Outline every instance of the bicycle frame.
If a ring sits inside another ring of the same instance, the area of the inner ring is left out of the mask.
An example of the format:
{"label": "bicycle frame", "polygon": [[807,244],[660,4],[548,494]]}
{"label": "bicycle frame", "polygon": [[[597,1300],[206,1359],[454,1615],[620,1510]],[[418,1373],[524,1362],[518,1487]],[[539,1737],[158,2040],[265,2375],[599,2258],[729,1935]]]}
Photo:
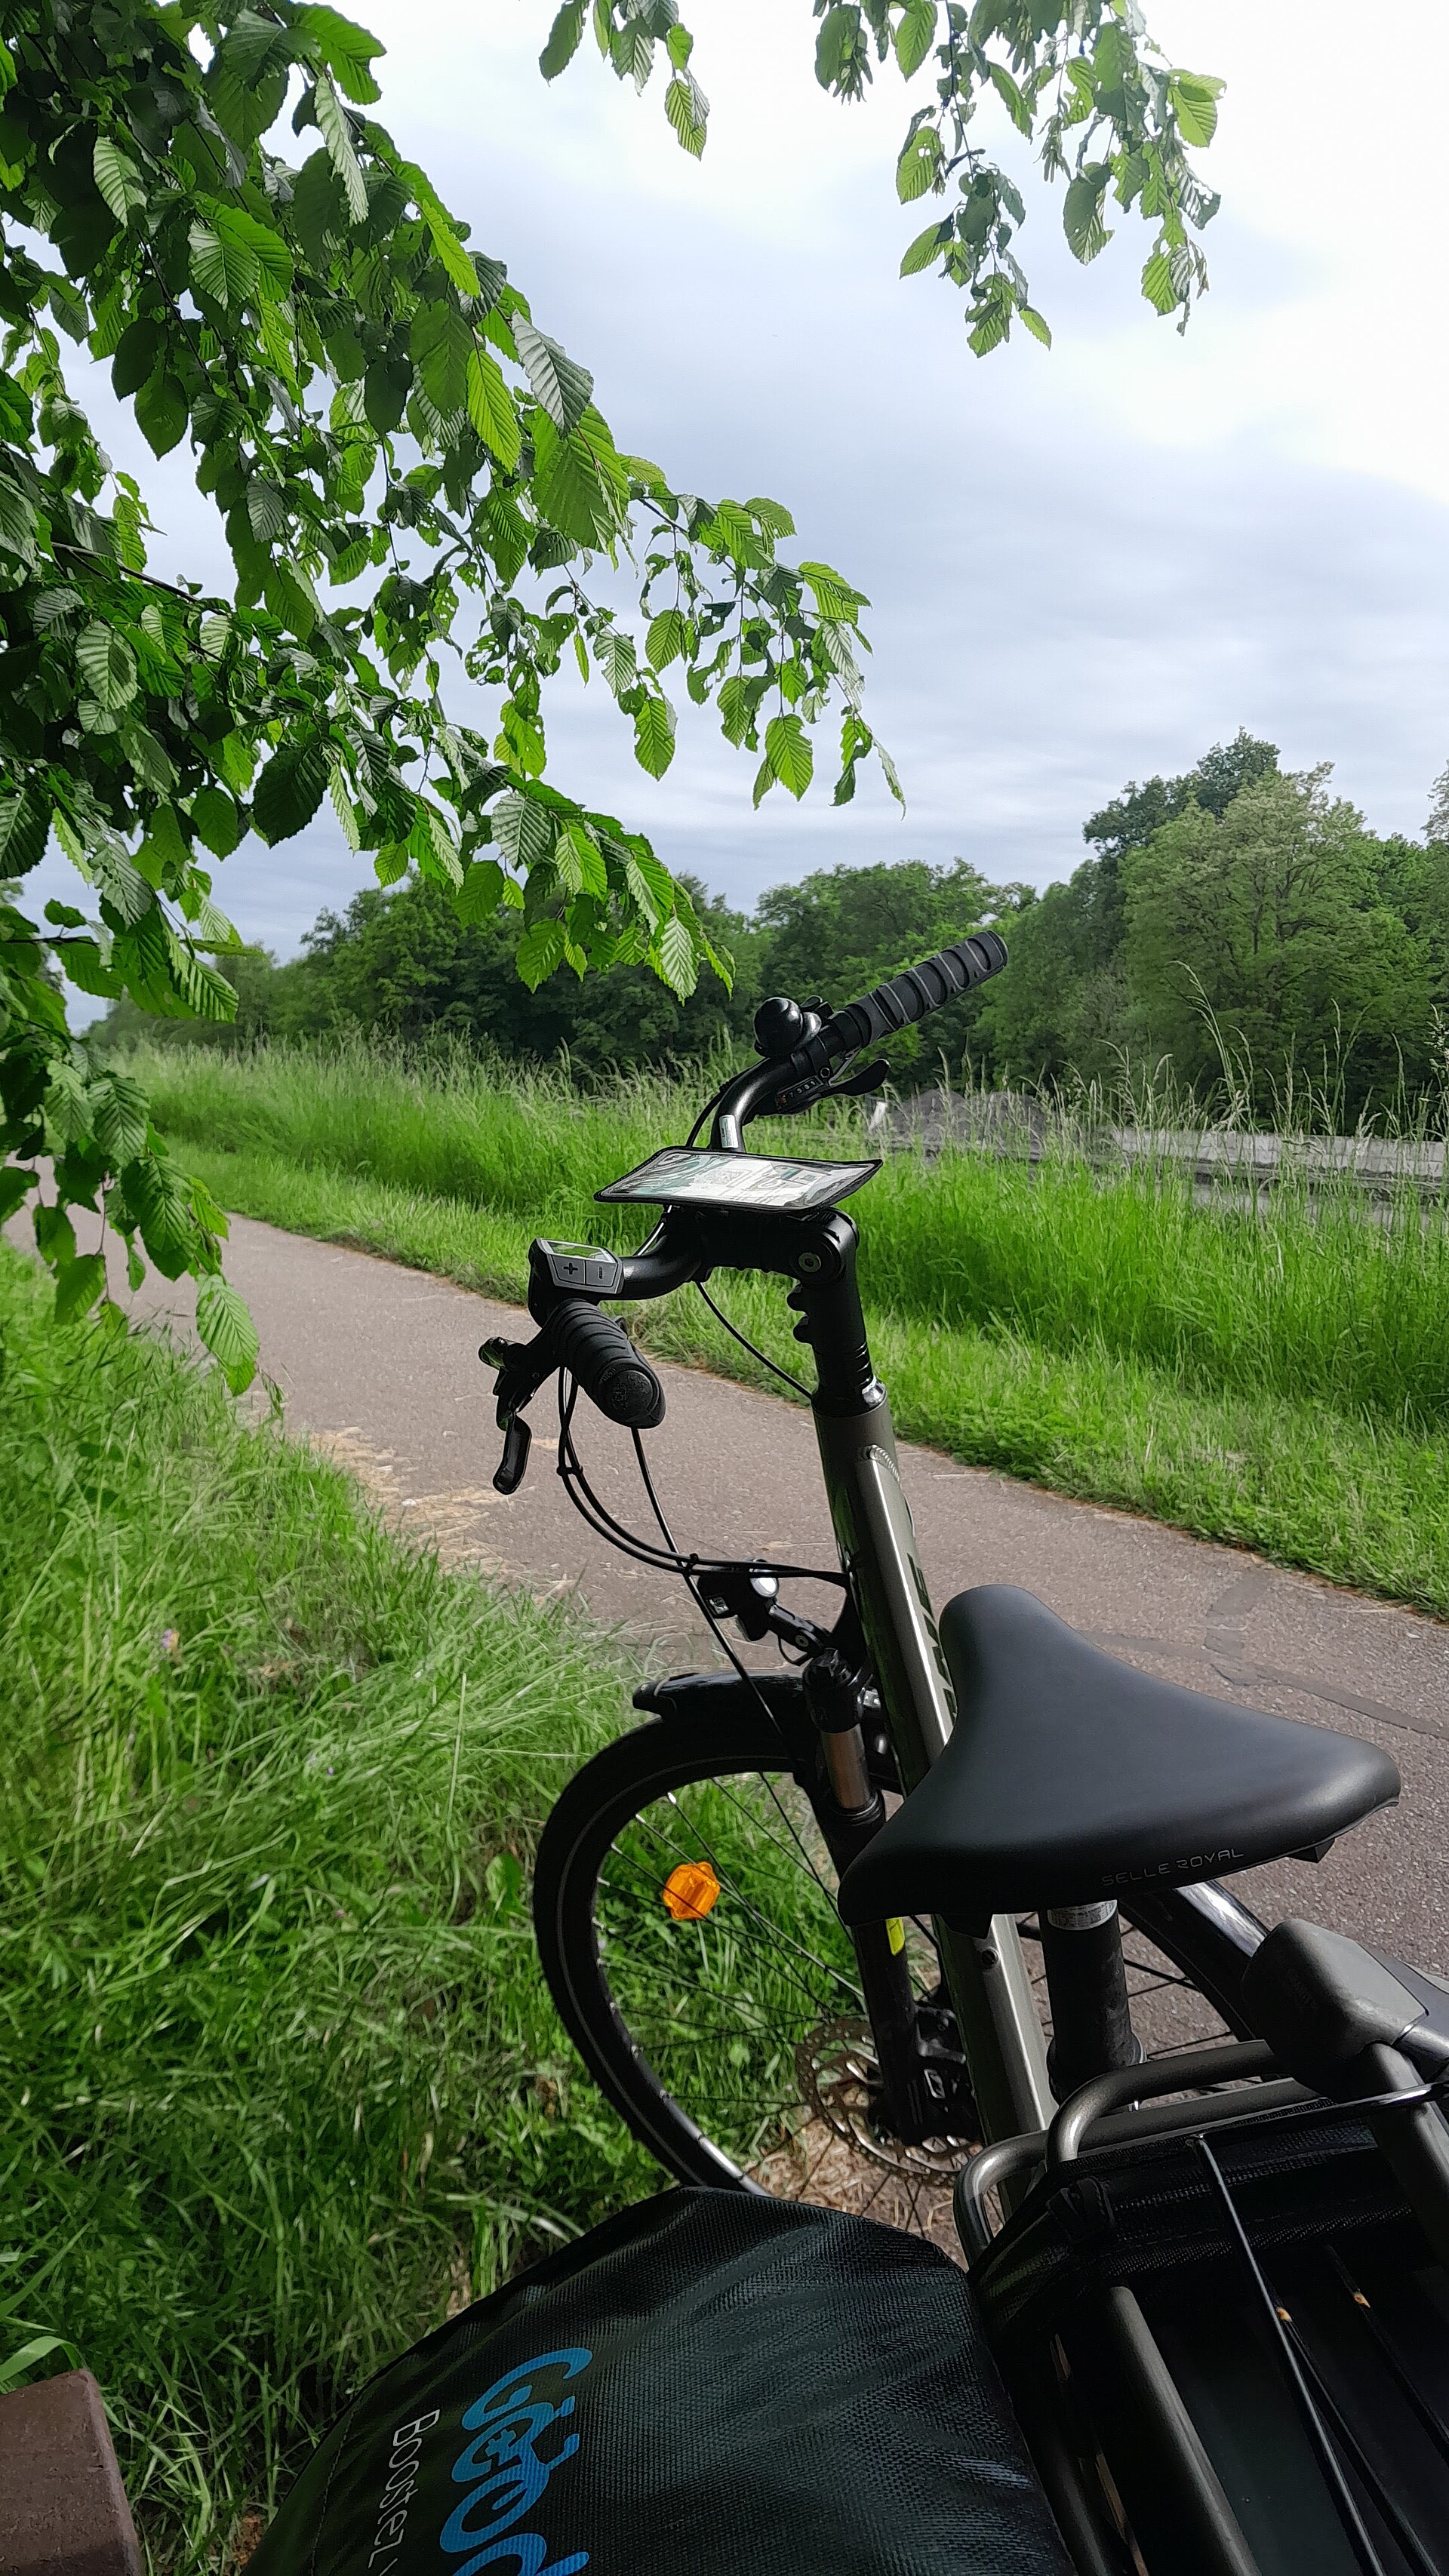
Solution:
{"label": "bicycle frame", "polygon": [[[901,1786],[913,1787],[944,1749],[957,1715],[954,1696],[900,1478],[888,1398],[872,1367],[856,1278],[857,1230],[838,1207],[803,1215],[681,1204],[669,1204],[652,1238],[623,1264],[610,1298],[650,1300],[722,1268],[765,1272],[791,1281],[788,1303],[802,1317],[795,1336],[813,1350],[817,1376],[812,1408],[837,1549],[874,1677]],[[1055,2106],[1042,2027],[1015,1920],[1002,1915],[978,1938],[936,1919],[934,1932],[987,2142],[1049,2124]],[[1234,2028],[1246,2027],[1234,2009],[1235,1985],[1264,1932],[1255,1918],[1222,1888],[1207,1885],[1135,1899],[1123,1912],[1213,1997]],[[856,1943],[868,1997],[886,2002],[873,2016],[887,2089],[916,2044],[908,2031],[887,2028],[893,1969],[883,1925]],[[778,1078],[778,1067],[751,1067],[727,1088],[716,1111],[712,1142],[717,1150],[742,1151],[742,1127]]]}

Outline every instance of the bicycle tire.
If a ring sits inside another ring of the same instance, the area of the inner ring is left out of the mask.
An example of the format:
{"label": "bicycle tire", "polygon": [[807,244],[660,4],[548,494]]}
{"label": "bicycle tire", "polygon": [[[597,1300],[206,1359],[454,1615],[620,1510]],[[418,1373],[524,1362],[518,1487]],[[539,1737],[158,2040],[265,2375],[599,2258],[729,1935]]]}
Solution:
{"label": "bicycle tire", "polygon": [[545,1981],[569,2037],[603,2094],[672,2175],[683,2183],[749,2191],[761,2190],[734,2159],[713,2144],[653,2071],[619,2011],[600,1957],[595,1909],[600,1868],[615,1839],[649,1800],[697,1781],[761,1771],[788,1773],[792,1767],[783,1739],[762,1711],[755,1720],[663,1720],[625,1734],[586,1763],[565,1788],[549,1816],[536,1857],[533,1898],[535,1933]]}
{"label": "bicycle tire", "polygon": [[[602,2094],[671,2175],[682,2183],[753,2192],[780,2188],[758,2174],[777,2175],[782,2169],[766,2155],[754,2169],[705,2125],[651,2060],[649,2036],[605,1960],[598,1901],[609,1856],[652,1806],[698,1784],[737,1782],[751,1774],[791,1784],[803,1810],[804,1797],[786,1737],[764,1710],[663,1718],[617,1738],[582,1767],[562,1792],[543,1830],[534,1873],[533,1908],[538,1949],[546,1981],[565,2030]],[[923,2206],[928,2230],[944,2242],[943,2210],[910,2151],[893,2147],[898,2172],[910,2177],[910,2224],[917,2225]],[[1172,1979],[1220,2012],[1210,1981],[1200,1975]],[[655,1909],[666,1864],[660,1857],[650,1887],[632,1891]],[[943,2162],[936,2167],[948,2196],[950,2174]],[[843,1942],[828,1889],[831,1926]]]}

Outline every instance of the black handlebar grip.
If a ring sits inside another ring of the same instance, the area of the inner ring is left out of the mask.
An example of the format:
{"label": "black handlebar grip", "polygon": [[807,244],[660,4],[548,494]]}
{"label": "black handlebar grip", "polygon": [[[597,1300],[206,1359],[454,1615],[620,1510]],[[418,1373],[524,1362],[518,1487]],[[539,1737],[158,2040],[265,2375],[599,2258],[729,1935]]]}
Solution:
{"label": "black handlebar grip", "polygon": [[983,929],[891,979],[829,1018],[816,1035],[803,1042],[790,1059],[791,1075],[796,1081],[823,1073],[829,1065],[901,1030],[1000,970],[1008,961],[1005,943],[996,932]]}
{"label": "black handlebar grip", "polygon": [[583,1297],[565,1297],[552,1309],[551,1328],[558,1361],[569,1370],[601,1412],[623,1426],[641,1430],[656,1427],[665,1416],[665,1393],[653,1368],[633,1347],[622,1323]]}

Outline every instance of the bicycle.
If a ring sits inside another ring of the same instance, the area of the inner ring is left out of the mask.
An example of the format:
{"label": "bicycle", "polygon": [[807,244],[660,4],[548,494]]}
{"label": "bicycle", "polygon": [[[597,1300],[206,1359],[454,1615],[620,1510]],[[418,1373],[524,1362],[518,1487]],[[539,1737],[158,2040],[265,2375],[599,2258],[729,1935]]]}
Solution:
{"label": "bicycle", "polygon": [[[1449,1986],[1303,1923],[1266,1928],[1212,1873],[1322,1850],[1399,1793],[1394,1764],[1369,1744],[1188,1692],[1118,1664],[1010,1586],[978,1587],[934,1617],[898,1473],[887,1397],[872,1368],[855,1273],[856,1228],[841,1206],[879,1166],[746,1155],[746,1125],[878,1088],[886,1067],[860,1053],[1001,968],[1005,946],[984,930],[840,1011],[775,999],[756,1016],[759,1061],[720,1086],[690,1135],[598,1194],[663,1210],[641,1251],[534,1242],[528,1344],[487,1343],[505,1452],[494,1483],[514,1492],[529,1461],[528,1402],[558,1376],[560,1476],[596,1530],[685,1581],[726,1654],[726,1668],[646,1685],[634,1697],[650,1721],[586,1762],[548,1818],[533,1879],[538,1950],[564,2026],[601,2090],[689,2195],[646,2205],[483,2306],[513,2352],[527,2319],[561,2316],[569,2340],[507,2373],[456,2420],[484,2428],[449,2473],[477,2498],[444,2526],[442,2549],[533,2574],[589,2564],[521,2524],[579,2439],[540,2452],[544,2432],[580,2406],[575,2378],[627,2328],[632,2398],[680,2408],[657,2339],[728,2276],[734,2378],[766,2366],[738,2348],[741,2280],[776,2337],[774,2397],[788,2457],[767,2542],[696,2565],[1076,2569],[1085,2576],[1272,2576],[1291,2567],[1417,2576],[1449,2566],[1449,2136],[1434,2097],[1449,2081]],[[781,1277],[816,1369],[810,1399],[841,1562],[829,1571],[683,1554],[655,1489],[641,1439],[665,1411],[659,1379],[605,1304],[654,1298],[736,1267]],[[819,2426],[804,2470],[798,2400],[779,2394],[778,2354],[856,2388],[868,2320],[906,2311],[886,2381],[919,2393],[865,2441],[880,2516],[841,2524],[834,2560],[808,2555],[828,2493]],[[1218,2035],[1148,2057],[1134,2021],[1123,1922],[1217,2018]],[[577,1450],[578,1393],[628,1432],[658,1538],[630,1532],[600,1500]],[[966,2388],[980,2456],[922,2480],[919,2425],[949,2420],[920,2394],[934,2353]],[[734,2415],[667,2442],[662,2531],[681,2486],[726,2495]],[[780,1583],[806,1574],[839,1588],[840,1614],[828,1631],[781,1601]],[[457,2347],[431,2338],[405,2387],[459,2389]],[[935,2250],[954,2217],[972,2289],[947,2291]],[[340,2451],[293,2517],[321,2532]],[[780,1646],[783,1669],[752,1669],[725,1633]],[[639,2310],[653,2302],[656,2342],[640,2346]]]}

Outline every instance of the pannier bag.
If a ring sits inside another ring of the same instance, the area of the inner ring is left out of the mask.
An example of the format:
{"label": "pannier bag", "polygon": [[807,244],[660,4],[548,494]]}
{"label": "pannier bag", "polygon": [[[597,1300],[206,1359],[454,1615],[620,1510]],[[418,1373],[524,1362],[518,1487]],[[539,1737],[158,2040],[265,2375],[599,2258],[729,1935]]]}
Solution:
{"label": "pannier bag", "polygon": [[667,2576],[1044,2576],[1072,2576],[959,2268],[925,2242],[855,2216],[730,2192],[672,2190],[613,2219],[444,2325],[381,2373],[353,2400],[311,2458],[251,2561],[251,2576]]}

